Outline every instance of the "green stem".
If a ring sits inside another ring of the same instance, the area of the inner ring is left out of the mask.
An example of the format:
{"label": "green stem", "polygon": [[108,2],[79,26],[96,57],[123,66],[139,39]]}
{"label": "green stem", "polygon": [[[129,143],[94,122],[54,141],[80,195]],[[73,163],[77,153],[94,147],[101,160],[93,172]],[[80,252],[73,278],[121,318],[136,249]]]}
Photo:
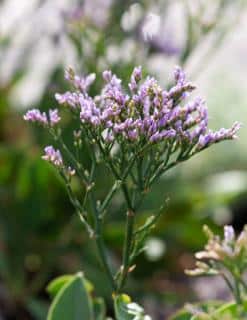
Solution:
{"label": "green stem", "polygon": [[233,286],[227,276],[222,272],[221,275],[226,283],[231,292],[232,292],[233,296],[235,296],[235,290]]}
{"label": "green stem", "polygon": [[245,292],[247,293],[247,284],[245,283],[243,279],[240,279],[242,286]]}
{"label": "green stem", "polygon": [[104,214],[105,209],[109,206],[109,204],[117,190],[118,190],[121,184],[121,181],[120,180],[116,180],[116,181],[110,190],[102,204],[99,209],[99,212],[102,214]]}
{"label": "green stem", "polygon": [[120,292],[123,288],[126,282],[128,275],[130,265],[130,258],[132,243],[134,227],[134,221],[135,213],[132,211],[128,210],[127,213],[127,217],[125,234],[125,238],[123,254],[123,262],[121,275],[119,283],[118,290],[116,291]]}
{"label": "green stem", "polygon": [[130,264],[130,257],[133,239],[134,229],[135,212],[133,207],[129,196],[128,190],[125,183],[122,184],[122,189],[127,205],[128,208],[127,212],[127,216],[125,234],[125,238],[123,252],[123,260],[121,273],[119,283],[117,290],[117,292],[121,292],[126,282],[128,275]]}
{"label": "green stem", "polygon": [[103,240],[102,227],[102,217],[97,207],[95,199],[91,189],[96,161],[96,160],[93,156],[92,161],[92,166],[89,178],[85,175],[85,171],[81,165],[74,157],[63,141],[61,135],[58,136],[51,132],[56,140],[59,141],[62,147],[74,165],[80,178],[85,182],[87,187],[86,192],[90,202],[93,214],[95,226],[94,231],[91,227],[86,221],[84,216],[83,216],[81,204],[73,194],[73,192],[71,189],[70,184],[65,175],[61,173],[66,183],[68,194],[72,203],[75,207],[78,214],[81,220],[86,227],[89,235],[94,237],[103,268],[113,291],[116,291],[116,285],[110,268],[107,259],[105,245]]}
{"label": "green stem", "polygon": [[237,304],[241,305],[242,303],[242,301],[240,289],[240,284],[238,280],[236,280],[235,285],[235,296]]}
{"label": "green stem", "polygon": [[143,190],[143,157],[141,157],[137,165],[138,179],[139,188],[142,192]]}
{"label": "green stem", "polygon": [[116,291],[116,285],[110,268],[107,260],[105,244],[104,243],[102,231],[102,220],[99,212],[96,205],[96,202],[92,194],[90,192],[89,199],[90,197],[91,206],[93,211],[95,223],[95,236],[94,236],[96,244],[101,261],[102,265],[110,283],[111,287],[113,291]]}
{"label": "green stem", "polygon": [[74,195],[69,182],[65,175],[62,172],[60,173],[65,182],[66,187],[69,198],[71,202],[75,209],[75,210],[81,221],[85,227],[90,237],[94,234],[94,231],[90,225],[86,220],[86,217],[83,212],[84,210],[84,206],[81,205],[79,201]]}
{"label": "green stem", "polygon": [[62,134],[58,135],[54,134],[51,130],[51,133],[54,139],[59,142],[61,146],[66,153],[69,158],[75,167],[76,170],[78,174],[81,179],[86,185],[88,184],[88,180],[86,176],[84,171],[85,171],[82,165],[78,162],[74,156],[68,148],[66,144],[64,142],[61,135]]}
{"label": "green stem", "polygon": [[155,224],[163,213],[165,207],[163,204],[163,207],[162,205],[156,215],[154,215],[150,216],[149,220],[142,226],[137,229],[134,234],[135,236],[141,233],[142,233],[147,230],[151,229]]}

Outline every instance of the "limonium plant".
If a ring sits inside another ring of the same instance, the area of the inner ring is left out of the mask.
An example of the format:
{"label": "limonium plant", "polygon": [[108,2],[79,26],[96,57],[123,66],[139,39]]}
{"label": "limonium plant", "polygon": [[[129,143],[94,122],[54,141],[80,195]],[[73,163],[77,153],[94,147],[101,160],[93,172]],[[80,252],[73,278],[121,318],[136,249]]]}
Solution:
{"label": "limonium plant", "polygon": [[203,251],[198,252],[195,254],[196,260],[196,268],[193,270],[186,270],[187,275],[198,276],[202,275],[209,276],[213,276],[217,275],[222,277],[232,293],[236,301],[241,304],[247,292],[247,284],[244,276],[247,269],[247,226],[245,226],[243,231],[237,237],[232,226],[224,226],[224,236],[222,240],[219,235],[215,235],[207,226],[204,226],[204,230],[208,239],[208,241]]}
{"label": "limonium plant", "polygon": [[[74,145],[67,145],[64,141],[63,120],[58,109],[51,109],[46,113],[36,109],[29,110],[24,116],[25,121],[37,123],[50,133],[54,141],[53,145],[45,146],[43,158],[56,168],[64,181],[71,201],[91,239],[95,241],[101,262],[114,294],[123,293],[128,276],[134,268],[134,259],[143,251],[146,237],[162,212],[162,208],[157,208],[142,226],[137,226],[135,220],[144,198],[150,191],[152,187],[164,173],[198,153],[216,143],[226,140],[235,139],[240,124],[236,122],[228,129],[223,128],[217,131],[208,130],[208,112],[204,101],[199,97],[189,99],[191,93],[196,87],[186,80],[185,72],[178,66],[174,71],[174,83],[167,89],[163,89],[155,78],[148,76],[143,79],[141,67],[135,67],[131,75],[129,83],[125,87],[120,79],[110,71],[103,71],[103,77],[104,85],[98,95],[92,97],[89,93],[90,88],[96,77],[94,73],[82,78],[75,74],[71,68],[65,72],[65,77],[71,85],[71,90],[64,93],[57,93],[55,97],[59,105],[67,110],[75,119],[75,125],[72,134]],[[103,234],[104,220],[114,197],[117,192],[122,193],[126,209],[125,239],[123,245],[122,261],[118,270],[114,270],[108,260]],[[103,199],[98,199],[96,192],[97,188],[95,175],[95,171],[99,165],[106,167],[114,182]],[[72,185],[73,179],[78,179],[82,187],[82,195],[74,191]],[[91,162],[86,161],[83,156],[86,152],[90,155]]]}
{"label": "limonium plant", "polygon": [[207,227],[209,226],[204,226],[204,231],[208,239],[203,251],[200,251],[195,254],[196,262],[196,268],[191,270],[185,270],[186,274],[193,276],[200,276],[209,277],[216,276],[221,277],[232,294],[235,301],[228,302],[212,301],[195,305],[187,304],[184,309],[178,312],[171,320],[180,320],[184,319],[199,320],[237,320],[246,319],[247,315],[247,305],[246,301],[247,289],[246,275],[247,267],[247,225],[237,236],[232,226],[226,225],[224,228],[224,234],[222,238]]}

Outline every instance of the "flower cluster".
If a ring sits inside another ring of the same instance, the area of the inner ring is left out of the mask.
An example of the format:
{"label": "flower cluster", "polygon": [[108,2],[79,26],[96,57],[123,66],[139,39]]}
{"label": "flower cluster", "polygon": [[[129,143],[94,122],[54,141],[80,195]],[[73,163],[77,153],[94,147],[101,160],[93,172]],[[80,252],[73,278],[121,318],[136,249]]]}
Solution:
{"label": "flower cluster", "polygon": [[58,167],[62,167],[63,165],[63,160],[61,154],[59,150],[56,150],[52,147],[54,146],[48,146],[44,148],[45,153],[46,154],[42,156],[42,160],[43,159],[47,161],[48,161]]}
{"label": "flower cluster", "polygon": [[234,230],[232,226],[224,226],[224,238],[222,239],[218,236],[213,234],[211,230],[205,225],[204,230],[208,237],[208,242],[205,247],[205,250],[197,253],[195,255],[197,259],[211,259],[217,261],[222,261],[226,258],[230,259],[234,259],[243,253],[244,250],[247,255],[247,225],[237,238],[236,237]]}
{"label": "flower cluster", "polygon": [[247,270],[247,227],[246,225],[238,237],[236,235],[232,226],[224,226],[224,235],[223,239],[216,235],[205,225],[204,230],[208,238],[208,241],[203,251],[197,252],[195,256],[197,260],[195,270],[186,270],[185,272],[189,275],[193,276],[204,275],[210,276],[211,275],[219,275],[223,277],[232,292],[235,296],[238,301],[243,289],[246,293],[247,285],[245,282],[244,274]]}
{"label": "flower cluster", "polygon": [[184,72],[178,67],[174,71],[175,85],[169,90],[163,90],[158,83],[153,77],[147,77],[141,84],[142,74],[141,66],[134,69],[131,76],[129,86],[129,95],[124,91],[120,80],[109,71],[103,72],[103,78],[106,84],[102,90],[100,95],[93,98],[88,95],[87,90],[96,77],[93,73],[84,79],[74,75],[72,70],[66,71],[66,77],[74,86],[77,90],[74,92],[67,92],[64,94],[56,94],[57,101],[61,104],[66,104],[73,109],[79,110],[81,122],[90,126],[100,128],[105,141],[122,141],[133,142],[144,141],[152,143],[156,143],[162,141],[171,141],[175,142],[181,146],[194,146],[196,150],[200,150],[214,143],[229,139],[234,139],[239,128],[239,124],[235,123],[230,129],[221,129],[217,132],[207,131],[208,123],[207,109],[204,102],[201,98],[196,98],[191,102],[182,104],[184,100],[195,87],[191,83],[186,81]]}
{"label": "flower cluster", "polygon": [[47,114],[45,112],[41,113],[41,111],[37,109],[33,109],[28,111],[27,112],[24,116],[24,120],[32,122],[35,122],[45,126],[48,125],[52,127],[56,125],[61,119],[58,113],[58,110],[56,109],[50,109],[49,112],[48,117]]}
{"label": "flower cluster", "polygon": [[[55,97],[59,104],[67,106],[80,121],[80,127],[76,129],[90,141],[97,141],[100,154],[109,152],[115,144],[120,153],[124,151],[123,157],[117,157],[116,164],[122,158],[122,162],[117,169],[121,171],[125,164],[134,155],[139,162],[138,157],[144,148],[155,151],[151,154],[146,153],[147,159],[145,160],[150,171],[145,173],[144,182],[146,188],[169,167],[189,158],[194,154],[213,144],[224,140],[236,138],[236,133],[240,127],[240,123],[234,123],[230,129],[221,129],[215,132],[208,130],[208,113],[204,102],[199,96],[188,102],[186,100],[195,88],[193,84],[187,81],[185,74],[179,66],[174,69],[174,85],[167,90],[162,89],[155,78],[148,76],[143,80],[142,67],[135,67],[131,75],[128,90],[124,90],[121,80],[109,70],[104,71],[102,76],[105,83],[99,95],[92,97],[88,92],[95,79],[95,74],[91,74],[85,77],[78,77],[70,67],[65,73],[65,78],[70,82],[74,89],[63,94],[57,93]],[[56,140],[58,140],[54,135],[60,119],[57,109],[49,110],[47,114],[36,109],[28,111],[24,116],[25,120],[38,123],[49,128]],[[59,167],[62,161],[52,161],[60,157],[57,153],[50,156],[50,147],[48,147],[49,154],[44,158]],[[172,155],[175,160],[172,165],[168,163]]]}
{"label": "flower cluster", "polygon": [[[80,118],[82,122],[93,126],[101,128],[101,132],[105,132],[104,136],[105,140],[110,141],[114,139],[122,138],[128,141],[139,141],[143,139],[152,143],[167,140],[176,140],[178,144],[187,144],[194,145],[198,151],[214,143],[228,139],[234,139],[239,128],[239,123],[235,123],[230,129],[221,129],[217,132],[207,131],[208,121],[207,109],[203,100],[199,98],[182,106],[181,103],[189,94],[194,88],[192,84],[186,81],[184,72],[180,68],[176,68],[174,73],[175,81],[175,85],[168,91],[162,89],[153,77],[147,77],[143,83],[139,84],[142,77],[141,67],[137,67],[133,71],[129,85],[131,95],[126,94],[121,85],[121,80],[119,79],[109,71],[106,71],[102,74],[106,84],[102,91],[100,96],[96,96],[94,99],[87,94],[88,89],[95,79],[95,73],[83,78],[76,76],[71,69],[66,72],[66,77],[74,86],[78,90],[75,92],[67,92],[64,94],[56,94],[57,101],[61,104],[66,104],[72,108],[80,110]],[[60,119],[57,109],[49,111],[49,118],[46,114],[34,109],[27,112],[23,119],[29,121],[38,122],[45,125],[49,124],[52,126],[58,123]]]}
{"label": "flower cluster", "polygon": [[[247,269],[247,226],[245,226],[243,230],[237,238],[234,231],[233,226],[224,226],[224,238],[222,239],[217,235],[216,235],[206,226],[204,226],[204,231],[208,237],[208,241],[203,251],[200,251],[195,254],[196,260],[197,258],[195,270],[186,270],[185,272],[189,275],[193,276],[204,275],[221,275],[226,281],[230,274],[233,280],[236,276],[241,278],[243,274]],[[240,279],[243,283],[244,279]]]}

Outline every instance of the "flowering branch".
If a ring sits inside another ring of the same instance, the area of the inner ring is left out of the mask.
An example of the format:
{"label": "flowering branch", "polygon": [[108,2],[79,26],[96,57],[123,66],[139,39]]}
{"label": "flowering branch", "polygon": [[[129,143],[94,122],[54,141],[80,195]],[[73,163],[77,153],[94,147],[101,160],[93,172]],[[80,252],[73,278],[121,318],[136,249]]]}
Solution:
{"label": "flowering branch", "polygon": [[[133,70],[128,87],[128,93],[124,89],[120,79],[109,71],[102,72],[105,84],[98,96],[92,97],[87,93],[95,78],[94,74],[82,78],[76,75],[72,69],[67,70],[65,76],[74,89],[63,94],[57,93],[55,97],[59,104],[65,106],[77,121],[77,125],[72,135],[75,152],[63,141],[62,129],[60,125],[62,120],[57,109],[51,110],[47,114],[36,109],[28,111],[24,116],[25,121],[35,122],[47,128],[54,140],[60,146],[57,150],[52,146],[46,147],[43,159],[51,163],[58,171],[65,182],[69,197],[88,233],[95,241],[104,270],[108,278],[113,292],[122,292],[129,274],[133,269],[132,263],[137,255],[143,251],[145,239],[160,215],[160,211],[149,218],[143,226],[138,228],[135,225],[135,218],[140,208],[143,199],[160,176],[172,168],[215,143],[230,139],[235,139],[240,125],[236,123],[229,129],[221,129],[215,132],[208,130],[208,120],[207,109],[204,102],[200,97],[189,102],[185,101],[196,87],[186,80],[184,72],[178,67],[174,70],[174,85],[167,90],[162,89],[156,80],[152,76],[142,80],[142,70],[140,66]],[[122,264],[114,277],[108,262],[103,236],[104,217],[111,203],[114,196],[120,189],[126,205],[126,224],[123,251]],[[104,165],[115,181],[101,201],[97,199],[96,189],[95,172],[99,164]],[[81,201],[71,186],[71,180],[77,178],[81,183],[84,194]],[[87,151],[92,161],[88,161],[81,155]]]}
{"label": "flowering branch", "polygon": [[208,238],[208,241],[205,247],[204,251],[197,252],[195,256],[197,260],[195,270],[186,270],[185,272],[189,275],[195,276],[200,275],[207,275],[209,276],[218,275],[222,277],[231,291],[237,303],[241,305],[243,296],[247,294],[247,285],[243,276],[247,269],[247,251],[246,247],[247,241],[247,226],[245,226],[243,230],[237,238],[232,226],[224,226],[224,238],[222,239],[217,235],[216,235],[205,225],[204,230]]}

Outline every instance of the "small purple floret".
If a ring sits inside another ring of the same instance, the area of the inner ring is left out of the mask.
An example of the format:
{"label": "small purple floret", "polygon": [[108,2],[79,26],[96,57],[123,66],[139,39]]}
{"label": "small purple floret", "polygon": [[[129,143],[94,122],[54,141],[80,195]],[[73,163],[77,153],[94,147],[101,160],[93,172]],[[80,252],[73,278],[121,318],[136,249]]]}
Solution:
{"label": "small purple floret", "polygon": [[63,160],[61,154],[59,150],[56,150],[52,147],[54,146],[48,146],[44,148],[45,154],[41,158],[53,164],[57,167],[59,167],[63,166]]}
{"label": "small purple floret", "polygon": [[36,109],[32,109],[32,110],[27,111],[25,115],[23,116],[24,120],[32,122],[36,122],[42,124],[42,125],[46,125],[48,122],[46,114],[43,112],[42,114],[40,110]]}
{"label": "small purple floret", "polygon": [[50,108],[49,113],[49,122],[51,126],[53,126],[57,124],[61,119],[61,118],[58,113],[58,110],[56,109],[51,110]]}

